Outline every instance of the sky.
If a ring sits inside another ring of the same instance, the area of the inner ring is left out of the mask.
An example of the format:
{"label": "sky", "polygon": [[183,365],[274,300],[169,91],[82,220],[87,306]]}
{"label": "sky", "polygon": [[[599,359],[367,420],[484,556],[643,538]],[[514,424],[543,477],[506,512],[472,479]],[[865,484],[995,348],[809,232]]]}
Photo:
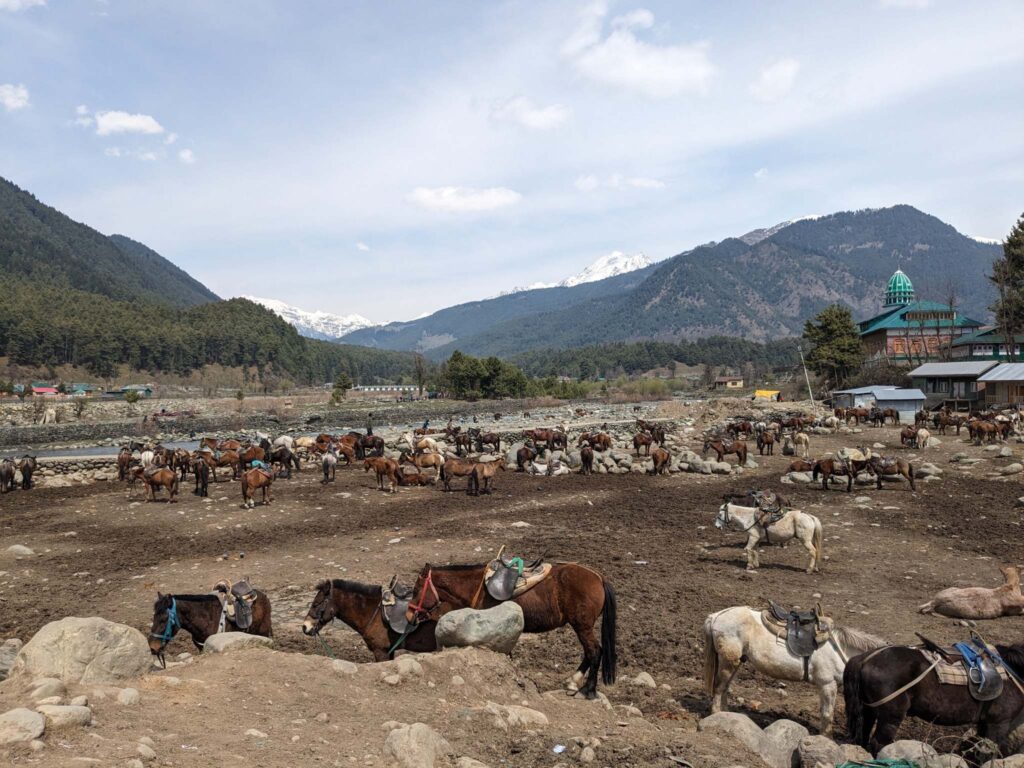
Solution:
{"label": "sky", "polygon": [[614,249],[662,260],[697,245],[802,216],[909,203],[974,236],[1002,239],[1024,209],[1024,19],[1020,2],[955,2],[951,0],[857,0],[849,2],[414,2],[131,0],[0,0],[0,175],[100,232],[125,234],[152,247],[224,297],[247,294],[276,298],[306,309],[360,314],[377,321],[403,319],[533,282],[557,282]]}

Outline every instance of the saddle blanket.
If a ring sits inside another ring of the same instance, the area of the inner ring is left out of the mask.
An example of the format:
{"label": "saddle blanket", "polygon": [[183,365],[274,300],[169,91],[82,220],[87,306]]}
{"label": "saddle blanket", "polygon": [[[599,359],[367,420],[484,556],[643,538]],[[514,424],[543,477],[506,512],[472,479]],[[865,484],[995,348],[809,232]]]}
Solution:
{"label": "saddle blanket", "polygon": [[[963,664],[959,662],[951,663],[944,660],[940,655],[930,651],[922,651],[923,655],[931,662],[939,660],[935,670],[940,684],[963,686],[968,686],[969,682],[967,670]],[[1005,681],[1010,680],[1007,671],[1000,665],[996,665],[997,669],[1001,678]]]}

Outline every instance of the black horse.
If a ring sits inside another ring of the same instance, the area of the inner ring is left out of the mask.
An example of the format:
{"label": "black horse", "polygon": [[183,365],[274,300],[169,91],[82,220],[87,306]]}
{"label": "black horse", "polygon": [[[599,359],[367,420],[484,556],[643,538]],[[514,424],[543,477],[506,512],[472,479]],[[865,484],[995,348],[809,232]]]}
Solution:
{"label": "black horse", "polygon": [[196,480],[194,494],[203,497],[208,497],[208,487],[210,475],[210,468],[208,463],[201,457],[193,458],[192,467]]}
{"label": "black horse", "polygon": [[18,466],[22,476],[22,481],[21,486],[22,490],[30,490],[33,486],[32,477],[37,467],[36,457],[25,455],[19,463]]}
{"label": "black horse", "polygon": [[[1005,756],[1011,730],[1024,711],[1024,693],[1013,680],[1007,681],[1000,696],[990,702],[980,702],[971,697],[968,686],[942,685],[932,668],[933,662],[918,649],[906,646],[891,646],[854,657],[845,667],[843,684],[848,730],[851,738],[874,754],[893,740],[900,725],[908,714],[930,723],[946,726],[975,725],[977,736],[994,741]],[[1024,643],[1008,646],[996,645],[996,650],[1013,673],[1024,679]]]}

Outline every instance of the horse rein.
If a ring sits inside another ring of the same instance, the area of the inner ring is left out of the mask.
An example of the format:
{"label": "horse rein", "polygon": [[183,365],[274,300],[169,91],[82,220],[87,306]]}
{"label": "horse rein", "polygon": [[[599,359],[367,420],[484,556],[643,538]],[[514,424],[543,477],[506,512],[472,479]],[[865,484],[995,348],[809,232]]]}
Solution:
{"label": "horse rein", "polygon": [[[413,611],[413,615],[417,620],[418,624],[421,613],[424,619],[429,619],[432,612],[440,603],[440,597],[434,584],[433,580],[432,569],[429,569],[421,589],[419,600],[415,603],[410,603],[409,608]],[[428,587],[431,592],[435,600],[435,604],[430,609],[426,609],[425,605]]]}

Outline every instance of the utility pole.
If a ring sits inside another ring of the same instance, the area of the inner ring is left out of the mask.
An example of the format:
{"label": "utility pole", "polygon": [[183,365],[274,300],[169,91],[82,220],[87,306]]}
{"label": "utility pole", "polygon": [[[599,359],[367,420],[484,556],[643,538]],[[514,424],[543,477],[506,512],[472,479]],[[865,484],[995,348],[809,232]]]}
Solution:
{"label": "utility pole", "polygon": [[811,403],[812,403],[812,408],[816,407],[805,361],[802,350],[802,345],[798,342],[798,349],[805,378]]}

